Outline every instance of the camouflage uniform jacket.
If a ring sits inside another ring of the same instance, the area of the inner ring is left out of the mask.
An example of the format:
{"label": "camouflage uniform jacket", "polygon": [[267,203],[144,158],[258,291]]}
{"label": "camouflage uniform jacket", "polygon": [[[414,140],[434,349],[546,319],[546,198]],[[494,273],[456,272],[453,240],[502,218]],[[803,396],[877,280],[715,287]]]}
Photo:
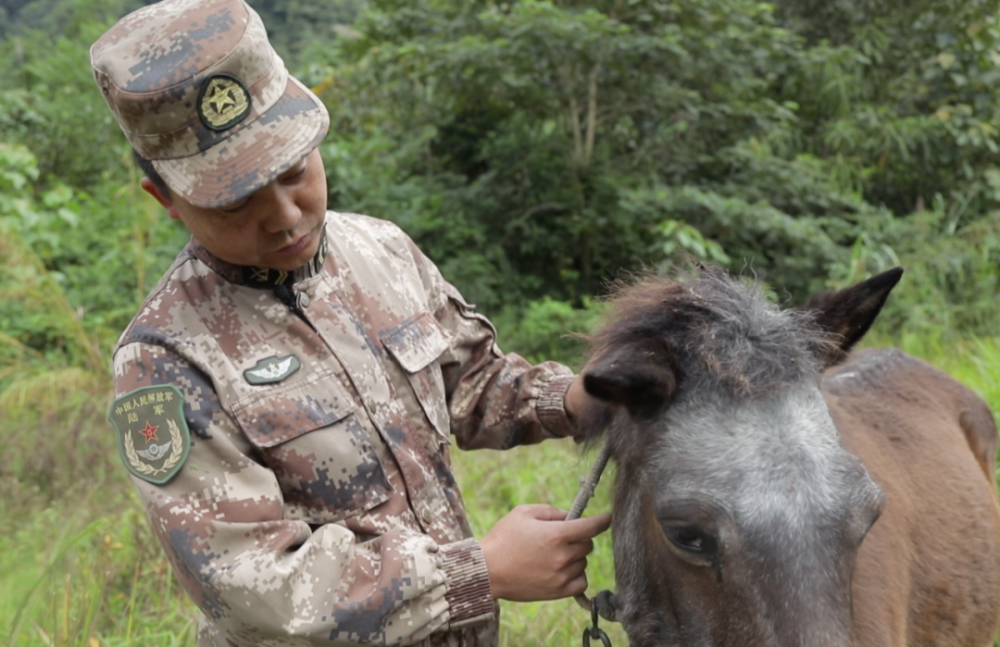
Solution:
{"label": "camouflage uniform jacket", "polygon": [[[113,359],[118,411],[135,406],[137,425],[144,423],[141,403],[177,393],[179,421],[168,421],[172,435],[186,424],[189,453],[165,483],[150,482],[164,459],[150,449],[129,467],[155,530],[182,585],[203,612],[200,645],[410,644],[441,645],[490,645],[496,642],[497,613],[480,545],[473,537],[449,460],[450,436],[463,448],[505,448],[571,433],[562,400],[572,378],[569,370],[553,362],[532,366],[516,355],[498,351],[493,326],[470,307],[406,236],[392,224],[363,216],[327,213],[325,249],[295,275],[226,264],[193,241],[181,253],[121,337]],[[144,437],[126,438],[122,456],[134,459]],[[276,276],[285,288],[273,288]]]}

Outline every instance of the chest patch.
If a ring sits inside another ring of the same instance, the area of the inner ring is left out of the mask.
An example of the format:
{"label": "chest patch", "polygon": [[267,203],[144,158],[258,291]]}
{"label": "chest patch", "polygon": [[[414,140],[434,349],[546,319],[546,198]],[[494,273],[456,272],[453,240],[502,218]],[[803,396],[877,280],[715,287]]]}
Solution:
{"label": "chest patch", "polygon": [[296,372],[302,366],[300,361],[295,355],[290,355],[281,358],[273,356],[259,360],[255,366],[244,371],[244,376],[247,382],[253,385],[260,385],[281,382]]}
{"label": "chest patch", "polygon": [[139,478],[158,485],[165,484],[181,470],[190,450],[190,432],[183,414],[183,394],[173,385],[157,385],[138,389],[116,398],[111,405],[108,417],[115,429],[121,458],[130,472]]}

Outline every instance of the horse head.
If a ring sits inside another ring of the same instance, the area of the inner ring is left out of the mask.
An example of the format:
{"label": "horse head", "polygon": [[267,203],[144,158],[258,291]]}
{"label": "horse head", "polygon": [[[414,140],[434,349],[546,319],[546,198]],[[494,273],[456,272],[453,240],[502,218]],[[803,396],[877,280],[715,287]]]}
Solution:
{"label": "horse head", "polygon": [[704,268],[680,282],[652,277],[621,289],[613,300],[609,323],[592,340],[590,357],[583,371],[585,388],[597,402],[585,426],[592,437],[606,433],[617,468],[613,529],[618,614],[634,646],[845,646],[851,639],[851,578],[858,547],[884,507],[884,496],[858,458],[844,449],[818,385],[822,370],[842,360],[868,329],[903,272],[895,269],[836,293],[817,298],[802,309],[781,309],[767,299],[762,288],[713,268]]}

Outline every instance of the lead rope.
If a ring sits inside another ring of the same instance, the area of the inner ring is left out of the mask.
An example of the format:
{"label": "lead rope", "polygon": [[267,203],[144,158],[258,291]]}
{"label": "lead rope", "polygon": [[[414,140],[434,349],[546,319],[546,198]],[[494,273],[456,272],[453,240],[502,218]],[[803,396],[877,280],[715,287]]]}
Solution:
{"label": "lead rope", "polygon": [[[611,643],[606,633],[598,627],[598,619],[599,615],[610,621],[615,621],[615,609],[612,602],[613,595],[608,591],[602,591],[592,599],[581,593],[573,597],[582,608],[591,612],[592,625],[584,629],[583,640],[583,647],[590,647],[591,638],[599,639],[604,647],[611,647]],[[580,518],[589,500],[593,497],[601,476],[609,460],[611,452],[609,442],[605,441],[586,478],[581,481],[580,488],[567,515],[566,520],[572,520]]]}

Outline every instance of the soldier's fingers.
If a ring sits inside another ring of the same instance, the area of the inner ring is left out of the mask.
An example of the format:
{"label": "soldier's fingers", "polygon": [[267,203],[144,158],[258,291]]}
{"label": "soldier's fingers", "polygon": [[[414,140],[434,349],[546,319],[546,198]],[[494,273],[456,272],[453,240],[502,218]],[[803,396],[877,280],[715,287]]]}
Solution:
{"label": "soldier's fingers", "polygon": [[585,573],[581,573],[580,575],[574,578],[566,585],[565,589],[567,597],[583,593],[586,591],[588,584],[587,578]]}
{"label": "soldier's fingers", "polygon": [[566,562],[583,560],[593,551],[593,541],[588,539],[589,540],[576,541],[566,544],[566,555],[568,559]]}
{"label": "soldier's fingers", "polygon": [[554,507],[547,504],[523,504],[514,509],[539,521],[564,521],[568,512]]}
{"label": "soldier's fingers", "polygon": [[565,537],[570,541],[581,541],[590,539],[604,531],[610,527],[611,519],[611,513],[605,513],[590,517],[586,517],[565,522]]}

